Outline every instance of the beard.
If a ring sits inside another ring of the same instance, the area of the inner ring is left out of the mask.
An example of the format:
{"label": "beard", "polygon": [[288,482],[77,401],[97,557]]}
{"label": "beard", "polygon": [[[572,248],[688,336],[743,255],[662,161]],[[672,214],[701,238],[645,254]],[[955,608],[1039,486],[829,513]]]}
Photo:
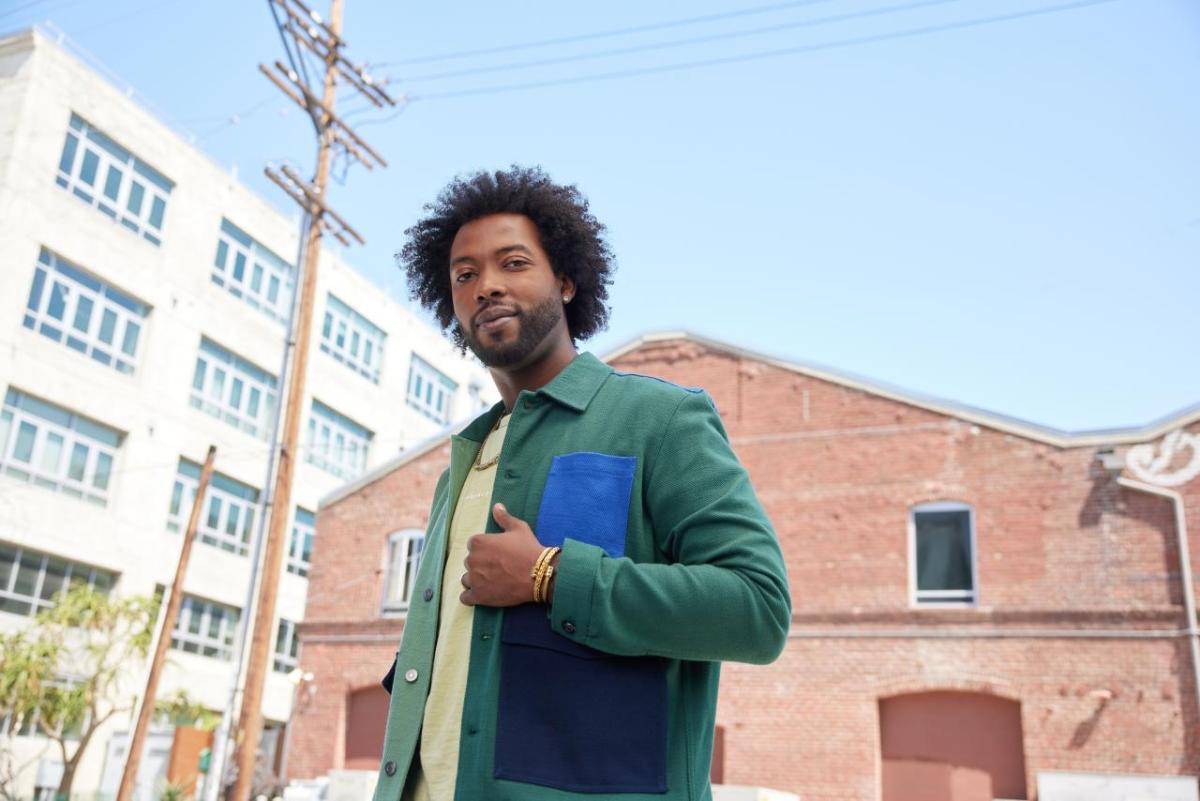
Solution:
{"label": "beard", "polygon": [[562,318],[562,307],[558,298],[552,295],[544,302],[527,311],[518,310],[515,321],[519,328],[516,339],[511,342],[493,346],[485,344],[471,332],[463,331],[463,337],[468,347],[484,365],[490,368],[506,368],[519,364],[528,358],[553,330]]}

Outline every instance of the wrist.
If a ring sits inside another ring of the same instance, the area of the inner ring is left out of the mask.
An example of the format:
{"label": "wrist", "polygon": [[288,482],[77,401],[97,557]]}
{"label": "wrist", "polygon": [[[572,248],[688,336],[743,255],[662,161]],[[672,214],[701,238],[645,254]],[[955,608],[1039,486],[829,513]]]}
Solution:
{"label": "wrist", "polygon": [[534,603],[549,603],[550,599],[549,593],[551,589],[556,558],[561,549],[557,547],[546,547],[541,551],[530,572],[532,599]]}

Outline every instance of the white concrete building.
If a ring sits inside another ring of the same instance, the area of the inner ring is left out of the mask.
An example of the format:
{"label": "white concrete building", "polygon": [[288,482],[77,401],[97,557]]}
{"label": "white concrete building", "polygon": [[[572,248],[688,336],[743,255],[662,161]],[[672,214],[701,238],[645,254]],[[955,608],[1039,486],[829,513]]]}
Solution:
{"label": "white concrete building", "polygon": [[[217,467],[186,581],[186,597],[160,695],[182,687],[214,711],[225,706],[233,677],[235,631],[246,597],[267,472],[275,403],[285,393],[279,375],[296,275],[298,222],[273,208],[64,48],[35,29],[0,39],[0,470],[0,630],[26,625],[69,577],[80,577],[120,595],[147,594],[170,582],[199,467],[210,442],[218,446]],[[313,517],[319,497],[494,400],[492,383],[479,363],[461,357],[443,337],[329,252],[322,253],[306,389],[303,457],[295,473],[292,536],[279,595],[276,669],[268,679],[263,712],[278,725],[288,719],[293,688],[285,675],[295,663],[293,628],[303,615]],[[79,798],[98,791],[111,736],[128,728],[128,717],[109,722],[91,746],[74,784]],[[17,745],[31,753],[39,738],[25,737]],[[31,796],[37,771],[29,770],[25,797]],[[40,774],[53,775],[54,765],[41,764]],[[110,767],[102,783],[115,787]]]}

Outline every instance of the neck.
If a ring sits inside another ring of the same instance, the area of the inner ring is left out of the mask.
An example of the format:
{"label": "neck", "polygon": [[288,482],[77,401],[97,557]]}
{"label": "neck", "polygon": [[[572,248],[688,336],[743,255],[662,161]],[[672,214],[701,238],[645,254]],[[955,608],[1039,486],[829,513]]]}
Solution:
{"label": "neck", "polygon": [[506,413],[512,411],[517,397],[522,390],[534,391],[544,386],[556,377],[577,355],[577,351],[569,335],[552,338],[545,351],[537,353],[525,363],[508,368],[491,368],[491,374],[505,406]]}

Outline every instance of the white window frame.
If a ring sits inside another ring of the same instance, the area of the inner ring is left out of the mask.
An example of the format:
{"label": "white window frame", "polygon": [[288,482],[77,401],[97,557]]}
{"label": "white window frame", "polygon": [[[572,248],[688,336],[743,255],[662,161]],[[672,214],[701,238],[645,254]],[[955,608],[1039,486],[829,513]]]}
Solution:
{"label": "white window frame", "polygon": [[385,345],[386,333],[343,301],[329,292],[327,298],[320,345],[322,351],[375,383],[379,383],[383,351]]}
{"label": "white window frame", "polygon": [[[197,538],[201,542],[240,556],[246,556],[259,505],[259,490],[218,473],[214,473],[207,489],[197,529]],[[183,530],[198,488],[198,477],[189,474],[199,470],[199,466],[182,459],[176,475],[168,513],[167,529],[177,533]],[[215,513],[216,525],[212,525]],[[234,530],[229,532],[231,522]]]}
{"label": "white window frame", "polygon": [[[107,595],[111,593],[117,577],[115,573],[72,561],[63,557],[30,550],[12,543],[0,542],[0,548],[12,550],[12,560],[9,564],[7,578],[0,578],[0,599],[13,603],[29,605],[30,609],[25,613],[0,608],[0,613],[33,617],[43,610],[53,608],[60,593],[80,584],[85,584]],[[23,566],[37,570],[33,587],[28,595],[17,590],[18,575]],[[61,584],[46,597],[48,569],[53,561],[63,568]],[[103,579],[98,586],[97,579]]]}
{"label": "white window frame", "polygon": [[273,671],[281,673],[289,673],[298,666],[298,652],[299,640],[295,622],[281,617],[278,621],[273,652]]}
{"label": "white window frame", "polygon": [[[63,408],[10,388],[0,413],[0,471],[9,476],[102,506],[107,506],[118,451],[123,435],[120,431],[80,416]],[[66,424],[53,421],[19,405],[24,398],[35,404],[48,406],[55,413],[66,418]],[[34,431],[28,461],[18,457],[18,443],[22,433],[30,428]],[[99,429],[117,443],[105,443],[78,430],[77,426]],[[77,452],[83,450],[82,463],[76,470]]]}
{"label": "white window frame", "polygon": [[[241,613],[239,609],[185,594],[182,598],[182,602],[172,635],[171,648],[189,653],[229,661],[232,657],[232,649]],[[220,615],[217,621],[217,633],[215,637],[211,632],[214,616],[218,611]],[[188,625],[192,619],[199,619],[198,631],[191,632]]]}
{"label": "white window frame", "polygon": [[307,577],[311,566],[311,559],[304,556],[304,544],[308,541],[311,557],[311,545],[315,537],[315,522],[313,513],[297,506],[294,512],[286,564],[287,571],[302,577]]}
{"label": "white window frame", "polygon": [[[245,432],[261,438],[267,437],[277,397],[277,380],[274,375],[206,337],[202,337],[193,375],[193,381],[189,401],[192,406]],[[252,400],[258,398],[256,409],[252,409]]]}
{"label": "white window frame", "polygon": [[439,423],[445,424],[450,421],[453,402],[457,389],[457,384],[426,360],[414,353],[412,355],[406,397],[406,404]]}
{"label": "white window frame", "polygon": [[[72,114],[55,181],[62,187],[153,244],[160,245],[169,197],[174,183],[133,155],[130,151],[77,115]],[[95,183],[89,183],[83,177],[83,166],[88,154],[97,160]],[[119,175],[115,198],[107,192],[111,171]],[[135,194],[141,197],[137,210],[129,208]],[[158,225],[154,221],[156,203],[158,207]]]}
{"label": "white window frame", "polygon": [[288,320],[294,292],[294,271],[291,265],[227,219],[222,218],[211,279],[216,284],[276,321],[284,323]]}
{"label": "white window frame", "polygon": [[385,616],[401,615],[406,614],[411,602],[417,574],[424,551],[425,533],[419,529],[405,529],[391,533],[388,537],[381,606],[381,614]]}
{"label": "white window frame", "polygon": [[[977,606],[979,593],[977,536],[974,507],[969,504],[956,501],[935,501],[915,505],[910,508],[908,517],[909,606],[923,609],[972,608]],[[966,512],[968,516],[971,578],[972,588],[968,590],[918,590],[917,539],[916,515],[927,512]]]}
{"label": "white window frame", "polygon": [[326,471],[343,478],[352,479],[365,472],[373,432],[314,398],[310,410],[306,456],[307,461]]}
{"label": "white window frame", "polygon": [[[23,326],[122,373],[132,374],[137,366],[138,349],[145,327],[149,307],[100,280],[88,275],[75,265],[42,247],[36,267],[23,319]],[[60,296],[63,304],[62,317],[55,317],[49,309],[56,294]]]}

